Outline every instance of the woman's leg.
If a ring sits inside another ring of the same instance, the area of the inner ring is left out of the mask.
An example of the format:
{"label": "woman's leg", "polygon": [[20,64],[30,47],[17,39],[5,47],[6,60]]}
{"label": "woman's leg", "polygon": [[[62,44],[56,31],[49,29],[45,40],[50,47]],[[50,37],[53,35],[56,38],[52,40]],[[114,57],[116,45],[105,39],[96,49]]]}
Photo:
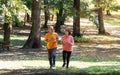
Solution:
{"label": "woman's leg", "polygon": [[66,68],[70,67],[69,66],[69,62],[71,54],[71,52],[67,52],[67,64]]}
{"label": "woman's leg", "polygon": [[66,51],[63,51],[63,63],[62,67],[64,67],[66,63]]}
{"label": "woman's leg", "polygon": [[52,67],[52,50],[49,49],[48,52],[48,56],[50,67],[51,69]]}
{"label": "woman's leg", "polygon": [[56,52],[57,48],[54,48],[52,51],[52,52],[53,64],[52,62],[54,68],[55,65],[56,57]]}

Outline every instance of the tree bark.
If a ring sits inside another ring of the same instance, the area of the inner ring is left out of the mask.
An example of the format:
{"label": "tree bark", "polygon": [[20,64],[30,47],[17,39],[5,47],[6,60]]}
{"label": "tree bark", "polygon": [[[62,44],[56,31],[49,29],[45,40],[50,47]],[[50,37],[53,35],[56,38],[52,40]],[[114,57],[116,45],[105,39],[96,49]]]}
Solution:
{"label": "tree bark", "polygon": [[47,28],[48,26],[47,27],[48,21],[50,16],[48,6],[47,7],[48,1],[46,0],[44,0],[44,6],[45,4],[44,8],[45,20],[45,22],[43,28]]}
{"label": "tree bark", "polygon": [[106,15],[111,16],[110,10],[108,8],[106,11]]}
{"label": "tree bark", "polygon": [[4,27],[3,25],[4,31],[4,44],[6,45],[10,45],[10,30],[11,32],[10,28],[10,24],[8,23],[4,23]]}
{"label": "tree bark", "polygon": [[73,6],[75,10],[75,13],[73,17],[73,36],[80,36],[81,38],[80,29],[80,0],[74,0],[74,5]]}
{"label": "tree bark", "polygon": [[40,48],[41,46],[41,40],[40,29],[41,31],[40,26],[40,10],[41,0],[32,0],[32,4],[33,2],[32,7],[32,24],[31,31],[29,35],[29,37],[24,46],[22,47],[25,48]]}
{"label": "tree bark", "polygon": [[60,28],[63,23],[64,23],[62,19],[63,19],[63,1],[61,0],[59,4],[60,4],[59,7],[59,13],[57,13],[57,19],[55,27],[55,31],[59,33],[60,31],[61,33]]}
{"label": "tree bark", "polygon": [[99,27],[99,34],[106,34],[104,26],[103,15],[103,11],[101,6],[100,8],[101,2],[100,0],[98,2],[98,7],[99,7],[98,11],[98,15]]}

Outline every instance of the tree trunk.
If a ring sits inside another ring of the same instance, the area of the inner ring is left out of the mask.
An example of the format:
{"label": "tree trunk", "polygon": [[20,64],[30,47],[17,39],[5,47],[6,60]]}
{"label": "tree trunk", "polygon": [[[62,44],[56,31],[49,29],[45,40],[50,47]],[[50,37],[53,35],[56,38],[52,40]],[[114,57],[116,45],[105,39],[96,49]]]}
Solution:
{"label": "tree trunk", "polygon": [[59,13],[57,13],[57,19],[55,29],[56,32],[61,32],[60,29],[60,28],[63,23],[63,19],[62,21],[63,17],[63,1],[61,0],[59,4]]}
{"label": "tree trunk", "polygon": [[48,27],[47,24],[50,16],[48,6],[47,7],[48,1],[46,0],[44,0],[44,6],[45,4],[44,8],[45,18],[45,22],[43,28],[47,28]]}
{"label": "tree trunk", "polygon": [[80,0],[74,0],[74,5],[73,6],[75,10],[75,13],[73,17],[73,36],[80,36],[81,38],[80,29]]}
{"label": "tree trunk", "polygon": [[4,27],[3,25],[4,31],[4,44],[6,45],[10,45],[10,24],[8,23],[4,23]]}
{"label": "tree trunk", "polygon": [[110,10],[108,8],[106,11],[106,15],[111,16]]}
{"label": "tree trunk", "polygon": [[61,23],[60,18],[61,18],[60,14],[57,14],[57,21],[55,25],[55,31],[59,33],[60,31],[61,33],[60,29]]}
{"label": "tree trunk", "polygon": [[26,22],[30,23],[31,22],[31,18],[29,14],[26,12],[24,18],[24,27]]}
{"label": "tree trunk", "polygon": [[65,20],[67,16],[63,13],[62,18],[61,25],[64,25],[65,21]]}
{"label": "tree trunk", "polygon": [[52,14],[50,18],[51,21],[55,20],[54,19],[54,14]]}
{"label": "tree trunk", "polygon": [[15,27],[19,27],[19,25],[17,24],[19,24],[16,20],[15,23]]}
{"label": "tree trunk", "polygon": [[32,7],[32,25],[30,34],[28,39],[23,47],[24,48],[40,48],[41,46],[41,41],[40,28],[40,10],[41,0],[32,0],[32,4],[33,2]]}
{"label": "tree trunk", "polygon": [[99,34],[106,34],[104,26],[103,15],[102,7],[100,7],[101,1],[99,0],[98,3],[98,7],[99,7],[98,11],[98,15],[99,27]]}

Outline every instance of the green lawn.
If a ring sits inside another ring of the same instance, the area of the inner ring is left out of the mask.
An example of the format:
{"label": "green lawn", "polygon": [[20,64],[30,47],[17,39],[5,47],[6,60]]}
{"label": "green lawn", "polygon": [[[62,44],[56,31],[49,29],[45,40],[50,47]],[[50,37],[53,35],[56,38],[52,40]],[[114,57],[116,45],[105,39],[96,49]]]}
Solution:
{"label": "green lawn", "polygon": [[[19,35],[11,35],[10,39],[11,37],[11,44],[14,46],[20,46],[24,45],[25,41],[27,40],[27,36]],[[3,35],[0,35],[0,41],[3,41]]]}
{"label": "green lawn", "polygon": [[[28,51],[24,51],[10,52],[11,51],[3,53],[3,55],[1,55],[0,66],[0,70],[11,70],[11,69],[15,71],[19,70],[19,73],[23,71],[27,70],[26,72],[30,73],[30,70],[38,70],[37,72],[35,71],[35,73],[40,73],[44,75],[50,75],[48,74],[55,75],[87,75],[119,75],[120,73],[120,58],[104,58],[101,56],[89,57],[91,56],[81,56],[78,54],[75,55],[71,57],[70,67],[71,68],[67,69],[61,67],[62,63],[62,54],[59,55],[61,56],[57,56],[56,61],[56,69],[55,69],[52,71],[49,70],[49,66],[47,54],[45,55],[47,56],[39,56],[39,53],[42,54],[41,52],[35,52],[35,54],[33,50],[29,51],[28,49]],[[103,35],[97,36],[99,35],[88,36],[93,41],[101,41],[105,42],[106,41],[112,43],[114,41],[118,43],[119,43],[120,39],[116,37],[106,36],[101,36]],[[25,41],[27,40],[28,36],[20,35],[11,35],[11,41],[12,45],[16,46],[20,46],[24,45]],[[93,46],[90,45],[86,46],[82,46],[80,42],[80,47],[85,47],[92,48],[92,49],[99,44],[97,44]],[[0,40],[4,39],[3,38],[2,34],[1,36],[0,34]],[[42,44],[44,45],[44,43],[42,40]],[[34,74],[32,75],[38,75],[36,74],[32,73]],[[86,38],[88,38],[87,35]],[[87,44],[86,42],[85,44]],[[28,53],[30,54],[27,54]],[[4,56],[5,55],[7,56]]]}
{"label": "green lawn", "polygon": [[106,22],[112,25],[116,25],[120,26],[120,18],[110,17],[106,17],[104,18],[105,22]]}
{"label": "green lawn", "polygon": [[[62,63],[62,61],[56,61],[56,67],[53,71],[49,71],[49,65],[48,60],[18,60],[14,61],[0,61],[1,65],[0,63],[0,69],[6,69],[19,70],[19,72],[22,70],[39,70],[39,71],[35,72],[37,73],[37,72],[41,74],[48,75],[51,73],[55,73],[53,75],[59,74],[57,75],[63,75],[65,72],[65,75],[67,74],[68,75],[82,75],[80,74],[85,75],[97,75],[95,74],[100,75],[119,75],[120,73],[120,63],[118,62],[86,62],[76,61],[72,61],[71,60],[69,69],[66,69],[61,67]],[[42,70],[45,70],[42,72],[40,71]],[[29,71],[27,72],[31,73]],[[42,69],[40,70],[38,69]]]}

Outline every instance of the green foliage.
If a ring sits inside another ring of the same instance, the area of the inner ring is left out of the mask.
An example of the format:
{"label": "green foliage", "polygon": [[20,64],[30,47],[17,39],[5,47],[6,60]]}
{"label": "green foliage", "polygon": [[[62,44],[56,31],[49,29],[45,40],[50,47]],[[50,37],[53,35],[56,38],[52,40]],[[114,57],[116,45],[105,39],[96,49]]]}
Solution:
{"label": "green foliage", "polygon": [[21,23],[25,20],[20,18],[22,17],[19,17],[22,15],[20,15],[22,11],[22,13],[25,12],[29,12],[29,11],[26,6],[25,6],[21,0],[6,0],[8,1],[4,0],[1,0],[0,3],[2,10],[1,10],[4,17],[4,23],[11,23],[16,22],[21,25]]}
{"label": "green foliage", "polygon": [[80,10],[81,8],[80,15],[81,17],[85,17],[89,15],[90,13],[89,4],[91,3],[87,0],[80,0]]}
{"label": "green foliage", "polygon": [[[106,10],[111,10],[111,7],[117,4],[117,0],[100,0],[101,2],[100,3],[100,7],[102,7],[104,11],[105,10],[108,9]],[[93,7],[94,10],[94,8],[98,9],[99,8],[98,4],[99,0],[92,0],[92,5],[93,3],[95,7]]]}
{"label": "green foliage", "polygon": [[63,14],[62,15],[64,16],[61,16],[61,20],[65,21],[63,20],[68,16],[72,16],[73,14],[73,10],[74,12],[73,7],[73,1],[71,0],[63,0],[65,1],[61,0],[55,0],[57,1],[52,1],[49,3],[53,4],[51,6],[53,10],[52,14],[53,13],[54,14],[59,13],[61,9],[63,10]]}
{"label": "green foliage", "polygon": [[23,3],[27,6],[29,10],[32,10],[32,0],[22,0]]}
{"label": "green foliage", "polygon": [[75,36],[74,38],[75,42],[87,43],[91,42],[91,39],[83,37],[79,37]]}

